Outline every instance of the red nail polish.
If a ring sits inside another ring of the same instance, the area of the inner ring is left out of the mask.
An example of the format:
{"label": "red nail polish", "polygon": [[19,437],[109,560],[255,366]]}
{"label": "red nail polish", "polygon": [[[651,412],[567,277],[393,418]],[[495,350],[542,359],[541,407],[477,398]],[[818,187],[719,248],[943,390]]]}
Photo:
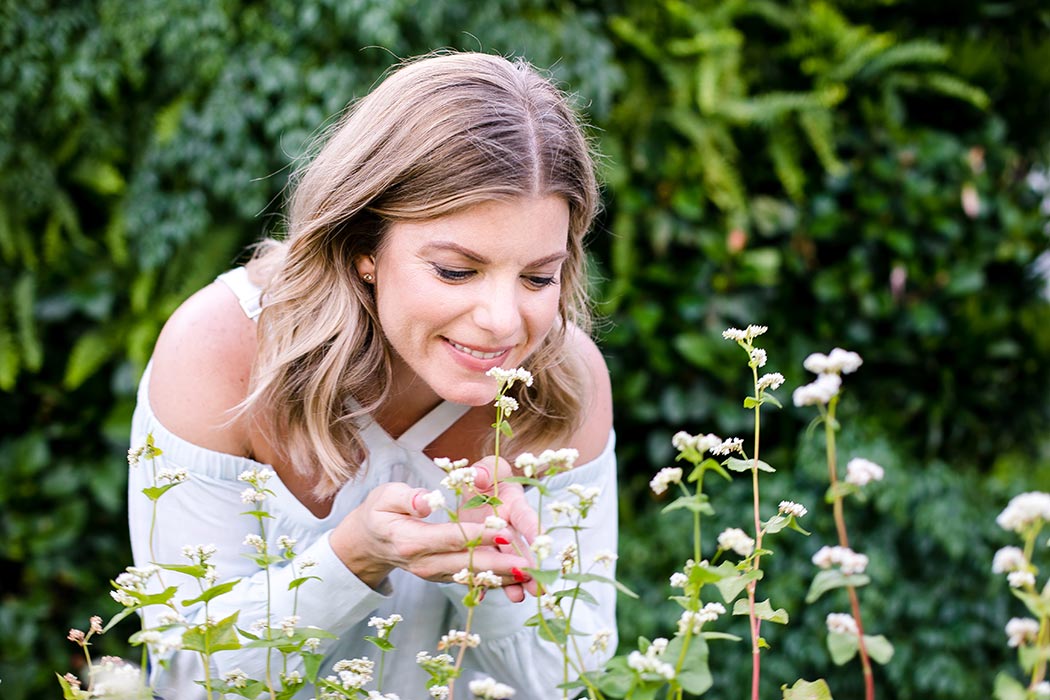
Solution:
{"label": "red nail polish", "polygon": [[506,538],[502,536],[496,536],[493,541],[498,545],[509,545],[510,541]]}
{"label": "red nail polish", "polygon": [[515,581],[519,583],[527,582],[528,578],[519,568],[515,567],[511,569],[511,573]]}

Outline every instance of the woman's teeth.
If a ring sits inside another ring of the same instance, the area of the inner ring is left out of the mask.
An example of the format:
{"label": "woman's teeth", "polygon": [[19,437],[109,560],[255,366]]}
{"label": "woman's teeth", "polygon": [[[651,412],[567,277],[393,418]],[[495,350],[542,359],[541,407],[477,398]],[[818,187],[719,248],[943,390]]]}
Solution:
{"label": "woman's teeth", "polygon": [[470,355],[476,358],[486,360],[495,358],[503,355],[505,351],[493,352],[483,352],[469,348],[450,340],[450,344],[455,348],[460,351]]}

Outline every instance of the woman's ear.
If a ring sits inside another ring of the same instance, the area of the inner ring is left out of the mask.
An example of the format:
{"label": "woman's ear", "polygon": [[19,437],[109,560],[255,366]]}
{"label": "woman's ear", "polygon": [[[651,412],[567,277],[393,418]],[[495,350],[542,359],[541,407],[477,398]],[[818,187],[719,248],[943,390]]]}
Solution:
{"label": "woman's ear", "polygon": [[367,283],[372,284],[375,279],[375,261],[374,256],[368,255],[360,255],[355,260],[355,268],[360,278]]}

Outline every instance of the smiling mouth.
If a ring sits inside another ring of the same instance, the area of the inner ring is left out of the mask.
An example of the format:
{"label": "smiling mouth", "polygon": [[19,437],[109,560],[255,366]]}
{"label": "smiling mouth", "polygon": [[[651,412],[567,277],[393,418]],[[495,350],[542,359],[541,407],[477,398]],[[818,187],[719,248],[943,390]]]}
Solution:
{"label": "smiling mouth", "polygon": [[494,359],[503,355],[507,352],[507,350],[503,350],[495,352],[484,352],[467,347],[449,339],[446,339],[454,348],[462,352],[478,359],[487,360]]}

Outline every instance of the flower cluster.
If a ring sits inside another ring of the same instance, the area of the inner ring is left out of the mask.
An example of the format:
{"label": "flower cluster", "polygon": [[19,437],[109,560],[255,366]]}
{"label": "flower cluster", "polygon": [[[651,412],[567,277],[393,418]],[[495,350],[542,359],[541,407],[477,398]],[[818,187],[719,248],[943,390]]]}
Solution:
{"label": "flower cluster", "polygon": [[681,483],[683,472],[682,468],[672,467],[662,469],[654,476],[649,485],[652,491],[657,495],[663,494],[671,484],[676,484]]}
{"label": "flower cluster", "polygon": [[553,475],[562,472],[572,470],[579,455],[577,450],[573,448],[563,448],[555,450],[545,450],[537,456],[529,452],[524,452],[515,459],[515,467],[521,471],[527,477],[531,478],[539,474]]}
{"label": "flower cluster", "polygon": [[727,613],[725,608],[722,604],[715,602],[706,604],[700,611],[691,611],[687,610],[682,613],[678,622],[678,634],[685,634],[689,632],[694,635],[700,634],[705,623],[714,621],[721,615]]}
{"label": "flower cluster", "polygon": [[857,486],[862,487],[872,481],[881,481],[884,476],[884,469],[879,465],[869,460],[861,458],[853,458],[847,464],[846,482]]}
{"label": "flower cluster", "polygon": [[828,630],[832,633],[843,634],[855,636],[859,636],[859,630],[856,621],[852,615],[844,613],[829,613],[826,618],[826,625]]}
{"label": "flower cluster", "polygon": [[1037,620],[1030,618],[1011,618],[1004,629],[1008,637],[1008,645],[1013,648],[1030,645],[1036,642],[1039,629],[1039,624]]}
{"label": "flower cluster", "polygon": [[450,629],[448,633],[442,636],[437,646],[438,650],[443,651],[451,647],[460,646],[470,648],[474,648],[480,645],[481,639],[479,635],[458,630]]}
{"label": "flower cluster", "polygon": [[751,324],[753,325],[748,325],[746,329],[742,330],[734,328],[729,328],[721,333],[724,339],[747,343],[751,342],[754,338],[767,332],[768,328],[765,326]]}
{"label": "flower cluster", "polygon": [[818,375],[812,383],[797,388],[793,394],[793,401],[796,406],[819,405],[827,405],[841,390],[841,375],[854,372],[862,365],[862,358],[856,353],[835,347],[828,355],[813,353],[806,358],[803,365],[807,370]]}
{"label": "flower cluster", "polygon": [[718,535],[717,541],[720,549],[735,552],[741,556],[748,557],[753,553],[755,545],[755,540],[749,536],[742,530],[738,528],[728,528]]}
{"label": "flower cluster", "polygon": [[471,693],[480,700],[507,700],[515,694],[515,690],[507,685],[497,682],[491,678],[471,681],[468,686]]}
{"label": "flower cluster", "polygon": [[828,569],[838,565],[844,575],[863,574],[869,562],[868,556],[854,552],[851,548],[839,546],[823,546],[813,555],[812,560],[815,565],[822,569]]}
{"label": "flower cluster", "polygon": [[656,638],[649,646],[644,655],[639,651],[632,651],[628,657],[628,666],[641,674],[654,674],[668,680],[675,678],[675,670],[672,665],[663,661],[661,657],[668,645],[668,640],[664,638]]}
{"label": "flower cluster", "polygon": [[1050,494],[1042,492],[1027,492],[1016,496],[1012,498],[1005,509],[1001,512],[996,521],[1003,529],[1019,533],[1023,533],[1032,526],[1050,523]]}
{"label": "flower cluster", "polygon": [[502,394],[506,390],[513,386],[516,382],[520,382],[527,387],[531,387],[533,383],[533,377],[530,372],[522,368],[506,369],[500,367],[496,367],[487,371],[486,375],[496,380],[498,385],[498,393]]}
{"label": "flower cluster", "polygon": [[778,508],[778,513],[784,515],[792,516],[796,518],[803,518],[808,512],[807,507],[792,501],[780,501]]}

